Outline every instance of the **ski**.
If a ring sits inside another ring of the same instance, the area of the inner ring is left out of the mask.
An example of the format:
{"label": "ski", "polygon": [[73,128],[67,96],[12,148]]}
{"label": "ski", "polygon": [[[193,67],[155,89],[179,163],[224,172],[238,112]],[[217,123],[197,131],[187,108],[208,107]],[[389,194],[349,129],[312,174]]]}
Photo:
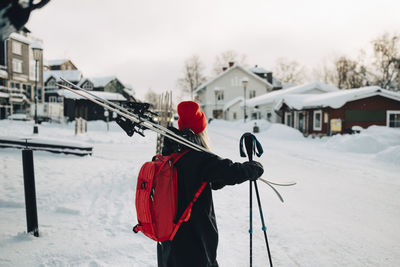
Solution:
{"label": "ski", "polygon": [[[61,77],[62,81],[70,85],[71,87],[61,84],[57,83],[57,85],[86,99],[105,108],[106,109],[114,112],[124,118],[133,122],[135,127],[134,132],[137,132],[143,136],[145,135],[139,130],[143,128],[151,130],[163,136],[171,139],[194,150],[208,153],[214,155],[219,156],[214,153],[203,147],[188,140],[168,129],[145,118],[141,117],[137,114],[133,113],[125,108],[119,105],[113,103],[94,94],[89,91],[78,86],[68,81]],[[272,185],[283,186],[289,186],[297,184],[294,182],[290,182],[282,183],[274,182],[261,178],[258,179],[265,183],[272,188],[277,195],[279,199],[283,202],[283,198],[279,193]],[[72,87],[77,89],[70,88]]]}
{"label": "ski", "polygon": [[[184,138],[176,134],[168,129],[161,126],[148,120],[141,118],[135,114],[131,113],[126,109],[107,100],[99,97],[95,95],[84,89],[74,85],[78,89],[73,89],[67,86],[60,84],[56,84],[63,88],[81,96],[111,111],[115,112],[119,115],[123,117],[132,121],[137,124],[173,140],[181,144],[189,147],[197,151],[201,151],[209,153],[215,155],[215,154],[208,150],[203,147],[191,142]],[[87,95],[81,92],[79,91],[84,91]],[[64,81],[70,83],[62,78],[61,78]]]}

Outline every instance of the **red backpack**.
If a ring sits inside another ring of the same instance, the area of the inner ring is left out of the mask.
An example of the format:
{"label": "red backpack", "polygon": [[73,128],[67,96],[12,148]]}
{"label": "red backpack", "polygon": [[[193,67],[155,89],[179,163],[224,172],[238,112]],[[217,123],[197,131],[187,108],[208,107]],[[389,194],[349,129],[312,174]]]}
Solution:
{"label": "red backpack", "polygon": [[148,237],[156,241],[165,241],[173,239],[182,222],[189,220],[193,205],[203,190],[207,183],[203,183],[188,206],[183,213],[177,222],[176,221],[178,202],[177,175],[177,171],[174,165],[182,156],[188,152],[188,150],[182,153],[174,153],[168,156],[156,155],[154,160],[150,162],[146,162],[142,167],[139,173],[138,178],[136,192],[136,208],[138,223],[132,230],[136,233],[140,231]]}

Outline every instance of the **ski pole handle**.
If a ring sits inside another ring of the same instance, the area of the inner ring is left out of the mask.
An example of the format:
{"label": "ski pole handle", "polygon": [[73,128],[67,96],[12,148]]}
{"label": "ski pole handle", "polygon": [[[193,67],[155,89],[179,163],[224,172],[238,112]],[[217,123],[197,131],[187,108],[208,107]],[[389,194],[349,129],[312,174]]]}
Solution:
{"label": "ski pole handle", "polygon": [[246,157],[246,153],[244,152],[243,145],[243,141],[246,148],[246,150],[249,161],[253,161],[253,154],[255,154],[259,157],[263,154],[263,149],[261,145],[257,139],[254,135],[248,132],[247,132],[242,135],[242,136],[240,140],[240,153],[241,157]]}
{"label": "ski pole handle", "polygon": [[253,161],[254,147],[254,142],[253,135],[249,133],[245,133],[244,140],[245,145],[247,154],[249,161]]}

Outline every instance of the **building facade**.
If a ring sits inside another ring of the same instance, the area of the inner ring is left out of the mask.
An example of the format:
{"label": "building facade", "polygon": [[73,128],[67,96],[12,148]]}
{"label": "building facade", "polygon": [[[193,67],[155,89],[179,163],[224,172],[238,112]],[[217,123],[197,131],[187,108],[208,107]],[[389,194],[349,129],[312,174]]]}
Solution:
{"label": "building facade", "polygon": [[0,49],[0,92],[2,93],[0,97],[0,118],[5,118],[9,115],[16,113],[21,113],[26,114],[29,110],[29,106],[34,102],[36,94],[38,98],[38,103],[44,103],[43,72],[43,54],[40,50],[38,60],[34,59],[33,47],[39,47],[41,51],[41,41],[31,36],[26,28],[21,31],[16,33],[12,33],[5,41],[1,42]]}
{"label": "building facade", "polygon": [[[204,112],[207,118],[212,118],[230,120],[244,119],[245,105],[246,100],[265,94],[272,91],[274,87],[267,79],[272,77],[266,75],[262,77],[239,65],[230,64],[230,67],[214,78],[201,85],[194,91],[195,99],[199,104],[201,108]],[[243,81],[248,81],[245,87]],[[248,118],[250,113],[246,112]]]}
{"label": "building facade", "polygon": [[250,99],[247,103],[252,118],[257,119],[264,119],[274,123],[281,122],[282,118],[282,114],[275,111],[275,107],[281,100],[287,96],[292,95],[312,95],[322,94],[326,93],[339,91],[339,89],[330,85],[320,82],[312,82],[279,90],[275,91]]}

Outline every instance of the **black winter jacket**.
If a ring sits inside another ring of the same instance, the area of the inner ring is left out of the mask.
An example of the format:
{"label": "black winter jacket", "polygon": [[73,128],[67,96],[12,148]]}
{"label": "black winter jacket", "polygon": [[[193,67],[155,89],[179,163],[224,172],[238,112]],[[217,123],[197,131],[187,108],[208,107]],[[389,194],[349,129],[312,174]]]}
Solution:
{"label": "black winter jacket", "polygon": [[159,242],[157,245],[158,267],[214,267],[218,266],[216,258],[218,239],[218,232],[213,204],[212,193],[211,189],[219,189],[226,185],[231,185],[238,184],[250,179],[258,178],[260,174],[260,170],[255,168],[249,164],[234,163],[228,159],[222,159],[214,155],[202,152],[192,151],[188,151],[175,165],[177,169],[178,189],[178,219],[193,198],[203,181],[209,182],[193,207],[190,220],[182,224],[172,241]]}

